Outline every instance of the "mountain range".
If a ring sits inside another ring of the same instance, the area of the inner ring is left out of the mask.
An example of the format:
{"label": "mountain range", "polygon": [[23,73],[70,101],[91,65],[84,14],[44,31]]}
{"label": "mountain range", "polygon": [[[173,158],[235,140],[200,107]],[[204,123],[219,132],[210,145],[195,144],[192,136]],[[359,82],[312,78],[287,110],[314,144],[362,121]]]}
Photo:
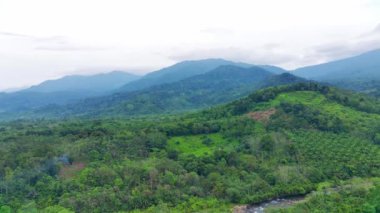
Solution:
{"label": "mountain range", "polygon": [[163,84],[140,90],[127,92],[120,92],[110,95],[86,99],[70,105],[61,107],[51,106],[37,111],[37,114],[52,112],[54,117],[67,116],[84,116],[88,117],[109,116],[126,117],[134,115],[138,115],[162,113],[171,113],[208,107],[228,102],[244,96],[255,90],[266,87],[306,81],[304,79],[285,73],[278,75],[272,73],[259,67],[254,67],[246,68],[230,65],[224,65],[206,73],[190,77],[176,82]]}
{"label": "mountain range", "polygon": [[55,80],[50,80],[20,91],[11,93],[0,93],[0,111],[3,115],[9,113],[17,113],[21,115],[39,115],[36,117],[52,116],[56,117],[71,116],[113,115],[120,114],[126,116],[167,112],[172,112],[202,108],[224,103],[242,97],[252,91],[262,88],[310,80],[322,82],[347,89],[354,90],[370,94],[375,96],[380,95],[380,50],[375,50],[357,56],[317,65],[300,68],[289,72],[279,67],[268,65],[255,65],[218,59],[210,59],[181,62],[165,68],[149,73],[142,77],[124,72],[116,71],[90,76],[68,76]]}
{"label": "mountain range", "polygon": [[[208,59],[196,61],[185,61],[163,69],[149,73],[142,77],[124,72],[118,71],[89,76],[68,76],[55,80],[49,80],[35,86],[13,93],[0,93],[0,112],[16,112],[18,113],[48,107],[57,107],[67,105],[73,106],[78,101],[77,105],[89,102],[93,102],[94,98],[100,96],[99,100],[103,100],[109,102],[110,98],[131,96],[134,94],[141,94],[133,92],[146,89],[156,86],[176,82],[194,76],[203,74],[219,67],[228,65],[247,68],[253,66],[248,64],[229,61],[221,59]],[[274,66],[265,65],[261,67],[276,73],[286,72]],[[209,82],[213,81],[212,77]],[[131,94],[124,94],[131,92]],[[121,103],[123,100],[119,100]]]}

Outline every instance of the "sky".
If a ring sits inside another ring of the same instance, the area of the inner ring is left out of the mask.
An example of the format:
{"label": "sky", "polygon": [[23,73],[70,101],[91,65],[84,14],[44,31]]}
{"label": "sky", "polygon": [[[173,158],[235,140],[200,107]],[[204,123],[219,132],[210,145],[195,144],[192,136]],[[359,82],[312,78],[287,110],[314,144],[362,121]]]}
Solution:
{"label": "sky", "polygon": [[143,74],[185,60],[194,60],[208,58],[219,58],[256,64],[270,64],[289,69],[316,64],[351,56],[375,49],[380,48],[380,0],[190,0],[23,0],[0,0],[0,90],[29,86],[46,80],[74,74],[91,74],[116,70],[124,70],[132,73]]}

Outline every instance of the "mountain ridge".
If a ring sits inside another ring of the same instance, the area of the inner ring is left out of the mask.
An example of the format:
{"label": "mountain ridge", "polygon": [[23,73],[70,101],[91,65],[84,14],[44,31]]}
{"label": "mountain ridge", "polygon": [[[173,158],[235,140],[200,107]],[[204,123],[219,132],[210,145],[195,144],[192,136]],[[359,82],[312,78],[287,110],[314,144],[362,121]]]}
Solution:
{"label": "mountain ridge", "polygon": [[0,111],[21,111],[28,110],[52,104],[63,105],[85,98],[103,95],[114,90],[125,83],[137,79],[138,76],[119,71],[114,71],[112,72],[86,76],[82,75],[74,75],[52,80],[45,81],[40,84],[19,91],[8,93],[0,93]]}
{"label": "mountain ridge", "polygon": [[257,89],[265,87],[304,81],[306,80],[299,78],[287,73],[279,75],[278,76],[270,72],[259,67],[244,68],[231,65],[225,65],[217,68],[212,71],[175,82],[158,85],[142,90],[116,93],[112,95],[103,97],[86,99],[75,104],[67,106],[67,108],[58,110],[60,114],[64,113],[78,115],[89,115],[93,116],[100,115],[137,115],[172,112],[203,108],[228,102],[241,97]]}
{"label": "mountain ridge", "polygon": [[122,71],[111,71],[111,72],[95,74],[93,75],[70,75],[62,77],[57,79],[45,81],[37,85],[32,86],[24,90],[35,92],[51,92],[64,91],[81,90],[85,90],[97,92],[105,92],[117,89],[126,83],[136,80],[140,78],[140,76],[126,72]]}
{"label": "mountain ridge", "polygon": [[[363,79],[373,78],[380,79],[380,49],[376,49],[371,51],[363,53],[359,55],[346,58],[325,63],[299,68],[290,72],[301,77],[307,78],[315,80],[326,81],[334,81],[338,80],[347,79],[347,77]],[[350,74],[354,76],[344,76],[344,74]]]}

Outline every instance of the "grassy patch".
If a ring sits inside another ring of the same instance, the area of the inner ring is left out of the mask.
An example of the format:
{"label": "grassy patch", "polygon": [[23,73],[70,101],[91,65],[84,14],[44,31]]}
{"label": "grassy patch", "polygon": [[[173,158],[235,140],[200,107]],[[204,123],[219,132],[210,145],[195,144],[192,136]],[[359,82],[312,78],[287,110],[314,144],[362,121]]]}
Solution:
{"label": "grassy patch", "polygon": [[227,150],[232,148],[238,144],[238,140],[232,140],[223,138],[220,134],[216,133],[217,134],[207,134],[187,136],[179,136],[170,138],[168,144],[168,149],[175,150],[181,153],[186,154],[192,154],[196,156],[201,156],[205,155],[210,154],[216,150],[221,149]]}

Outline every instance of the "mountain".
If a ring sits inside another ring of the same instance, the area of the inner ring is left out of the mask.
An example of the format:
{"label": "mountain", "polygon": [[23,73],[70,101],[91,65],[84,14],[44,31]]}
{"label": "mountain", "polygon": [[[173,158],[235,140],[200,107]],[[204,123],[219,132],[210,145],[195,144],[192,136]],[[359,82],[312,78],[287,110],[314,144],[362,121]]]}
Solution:
{"label": "mountain", "polygon": [[25,90],[23,91],[33,92],[37,92],[48,93],[52,92],[73,91],[81,91],[98,92],[103,93],[114,90],[122,86],[127,83],[134,81],[140,78],[140,76],[120,71],[114,71],[112,72],[99,74],[87,76],[78,75],[66,76],[62,78],[55,80],[49,80]]}
{"label": "mountain", "polygon": [[208,72],[220,66],[227,65],[233,65],[243,67],[249,67],[253,65],[242,63],[238,63],[221,59],[203,59],[205,60],[188,61],[184,61],[162,69],[147,74],[140,79],[134,82],[129,83],[125,85],[121,88],[121,91],[133,91],[142,89],[150,87],[156,85],[178,81],[189,77],[201,74]]}
{"label": "mountain", "polygon": [[[203,59],[205,60],[184,61],[163,69],[149,73],[138,80],[127,84],[120,89],[120,91],[134,91],[150,87],[156,85],[178,81],[189,77],[205,73],[215,69],[220,66],[229,65],[237,66],[241,67],[246,68],[254,66],[250,64],[228,61],[223,59]],[[286,71],[281,68],[273,66],[267,65],[258,65],[262,68],[273,73],[278,74],[282,73]]]}
{"label": "mountain", "polygon": [[0,112],[7,112],[11,111],[15,112],[28,110],[52,104],[61,105],[80,100],[81,99],[96,96],[104,95],[126,83],[130,82],[139,78],[139,76],[119,71],[115,71],[113,72],[100,74],[89,76],[68,76],[55,80],[46,81],[40,84],[27,89],[11,93],[0,93]]}
{"label": "mountain", "polygon": [[361,80],[380,79],[380,50],[374,50],[360,55],[340,60],[330,62],[322,64],[305,67],[297,69],[292,72],[294,74],[302,77],[319,81],[325,81],[329,82],[333,81],[350,80],[355,80],[353,79]]}
{"label": "mountain", "polygon": [[295,70],[291,73],[298,76],[309,79],[331,83],[331,84],[342,87],[359,91],[363,91],[368,93],[373,92],[374,89],[376,91],[380,88],[376,86],[380,83],[380,50],[375,50],[373,51],[367,52],[360,55],[344,59],[322,64],[300,68]]}
{"label": "mountain", "polygon": [[[122,92],[102,97],[90,98],[68,106],[55,109],[54,105],[50,109],[54,115],[75,116],[85,116],[89,117],[98,116],[118,116],[116,117],[150,114],[178,112],[186,110],[191,110],[208,107],[237,99],[253,91],[263,87],[286,84],[304,81],[304,79],[287,74],[276,75],[259,67],[244,68],[237,66],[225,65],[203,74],[198,75],[175,82],[155,86],[142,90],[127,92]],[[42,109],[36,114],[49,112],[49,109]]]}

